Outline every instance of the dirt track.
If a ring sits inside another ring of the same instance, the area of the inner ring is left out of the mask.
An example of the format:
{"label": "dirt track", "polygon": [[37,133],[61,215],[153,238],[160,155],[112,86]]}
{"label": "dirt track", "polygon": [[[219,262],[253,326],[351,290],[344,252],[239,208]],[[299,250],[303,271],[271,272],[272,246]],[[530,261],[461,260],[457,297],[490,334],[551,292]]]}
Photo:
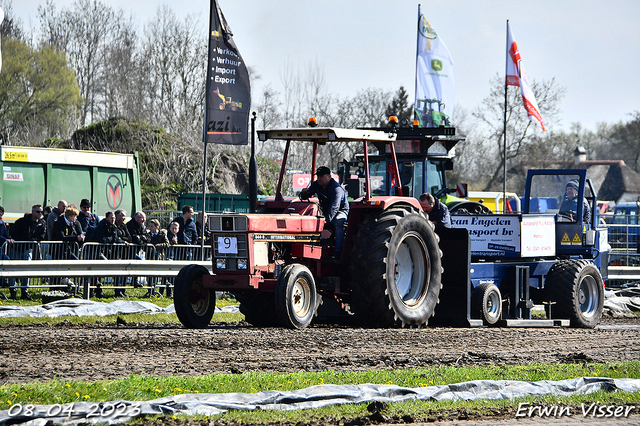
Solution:
{"label": "dirt track", "polygon": [[[225,372],[269,371],[288,372],[297,371],[386,369],[438,365],[523,364],[537,362],[627,361],[640,359],[640,319],[605,319],[601,329],[488,329],[431,328],[416,330],[394,330],[342,328],[317,326],[300,332],[275,328],[261,329],[242,324],[215,324],[204,330],[187,330],[178,325],[74,325],[0,326],[0,384],[49,380],[56,376],[62,380],[94,380],[120,378],[133,374],[164,376],[186,376]],[[630,327],[610,327],[623,324]]]}

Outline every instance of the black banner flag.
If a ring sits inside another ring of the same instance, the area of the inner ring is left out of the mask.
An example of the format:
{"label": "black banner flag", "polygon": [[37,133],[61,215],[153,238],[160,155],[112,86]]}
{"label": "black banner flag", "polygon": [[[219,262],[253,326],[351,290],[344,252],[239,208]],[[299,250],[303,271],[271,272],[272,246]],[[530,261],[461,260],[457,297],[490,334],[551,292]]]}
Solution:
{"label": "black banner flag", "polygon": [[248,124],[251,98],[250,93],[250,83],[247,68],[232,38],[233,35],[216,1],[211,0],[209,46],[206,88],[205,117],[205,143],[244,145],[248,144]]}

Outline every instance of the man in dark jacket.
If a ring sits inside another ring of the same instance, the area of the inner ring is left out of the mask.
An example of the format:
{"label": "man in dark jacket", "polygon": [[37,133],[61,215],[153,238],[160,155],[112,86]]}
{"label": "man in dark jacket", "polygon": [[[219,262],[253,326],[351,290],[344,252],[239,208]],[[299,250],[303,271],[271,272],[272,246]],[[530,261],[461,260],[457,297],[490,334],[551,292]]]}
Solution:
{"label": "man in dark jacket", "polygon": [[[13,225],[11,229],[11,238],[18,243],[13,245],[11,258],[22,260],[32,260],[33,255],[33,251],[36,247],[36,242],[43,241],[46,237],[46,223],[43,218],[43,209],[40,204],[32,206],[32,212],[17,220]],[[28,278],[21,279],[22,287],[22,299],[29,299],[28,290]],[[16,295],[16,289],[10,289],[11,297],[15,299]]]}
{"label": "man in dark jacket", "polygon": [[344,224],[347,219],[349,211],[349,206],[344,189],[331,176],[331,172],[329,168],[325,166],[321,166],[316,170],[317,179],[311,183],[309,187],[302,190],[300,196],[301,199],[308,199],[312,194],[317,194],[326,224],[334,230],[336,243],[335,252],[335,258],[340,259],[344,241]]}
{"label": "man in dark jacket", "polygon": [[185,205],[182,210],[182,216],[177,216],[173,221],[179,223],[178,240],[178,244],[190,245],[198,243],[198,233],[196,225],[192,218],[194,214],[194,210],[192,206]]}
{"label": "man in dark jacket", "polygon": [[[100,221],[96,227],[90,240],[92,242],[99,243],[98,249],[89,253],[90,258],[107,260],[112,258],[112,247],[109,245],[119,242],[115,225],[115,216],[113,212],[109,211],[105,213],[105,218]],[[100,298],[105,297],[104,293],[101,287],[100,279],[96,279],[92,281],[96,288],[94,293],[96,297]]]}
{"label": "man in dark jacket", "polygon": [[80,224],[85,235],[86,240],[90,242],[100,220],[97,214],[91,212],[91,202],[87,199],[82,199],[80,205],[80,209],[79,214],[77,219]]}
{"label": "man in dark jacket", "polygon": [[65,200],[59,200],[57,207],[54,207],[51,213],[47,216],[47,240],[52,241],[56,239],[53,236],[54,223],[56,222],[59,217],[63,217],[65,211],[68,205]]}
{"label": "man in dark jacket", "polygon": [[451,228],[450,214],[447,206],[443,204],[430,193],[423,193],[420,197],[420,203],[424,212],[428,214],[429,220],[433,222],[437,228]]}
{"label": "man in dark jacket", "polygon": [[150,237],[145,225],[146,217],[145,213],[141,211],[135,213],[134,218],[127,222],[127,228],[131,237],[132,242],[135,244],[142,245],[146,244],[150,242]]}
{"label": "man in dark jacket", "polygon": [[[77,247],[74,243],[82,244],[85,240],[80,223],[76,220],[78,215],[77,209],[70,207],[65,210],[64,214],[55,221],[52,235],[54,240],[59,241],[63,241],[68,243],[65,249],[60,254],[72,259],[78,259],[75,253]],[[64,257],[58,256],[59,259]]]}
{"label": "man in dark jacket", "polygon": [[132,239],[127,227],[125,223],[126,213],[124,210],[119,209],[115,211],[115,223],[117,239],[117,242],[131,243]]}
{"label": "man in dark jacket", "polygon": [[[132,239],[125,222],[126,213],[123,209],[119,209],[115,211],[115,222],[114,222],[116,233],[116,242],[123,242],[126,244],[130,244],[132,241]],[[114,254],[114,258],[118,259],[129,258],[128,253],[123,252],[119,252]],[[115,297],[121,297],[126,296],[125,291],[117,289],[115,291]],[[116,286],[123,286],[124,284],[122,277],[116,277]]]}
{"label": "man in dark jacket", "polygon": [[[573,179],[566,184],[565,197],[561,205],[559,212],[560,215],[565,217],[574,222],[577,222],[578,199],[579,189],[579,182],[577,179]],[[591,219],[591,210],[587,199],[582,199],[583,209],[583,223],[590,223]]]}
{"label": "man in dark jacket", "polygon": [[113,244],[118,242],[117,238],[117,231],[115,227],[115,217],[113,212],[110,211],[105,214],[105,218],[100,221],[97,226],[95,231],[92,236],[90,240],[91,242],[95,242],[103,244]]}
{"label": "man in dark jacket", "polygon": [[[127,229],[131,237],[132,242],[137,245],[146,245],[152,240],[145,225],[146,217],[145,213],[141,211],[137,211],[131,220],[127,222]],[[133,277],[134,287],[143,287],[138,277]],[[147,253],[146,249],[143,248],[138,251],[138,256],[135,258],[143,259],[142,255]]]}
{"label": "man in dark jacket", "polygon": [[[182,210],[183,214],[173,219],[173,222],[179,223],[179,228],[177,235],[179,245],[198,245],[198,233],[196,223],[193,221],[194,211],[193,207],[189,205],[185,205]],[[192,248],[180,247],[173,247],[173,255],[175,260],[189,260],[193,259],[194,251]]]}
{"label": "man in dark jacket", "polygon": [[11,236],[14,241],[41,241],[46,239],[46,224],[43,218],[43,207],[38,204],[33,206],[32,207],[32,212],[17,220],[11,228]]}

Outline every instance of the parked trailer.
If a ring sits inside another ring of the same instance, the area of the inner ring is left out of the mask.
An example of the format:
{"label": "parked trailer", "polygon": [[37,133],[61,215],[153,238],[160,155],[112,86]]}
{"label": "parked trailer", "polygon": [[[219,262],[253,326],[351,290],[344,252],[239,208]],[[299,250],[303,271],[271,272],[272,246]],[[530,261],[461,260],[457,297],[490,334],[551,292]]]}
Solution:
{"label": "parked trailer", "polygon": [[0,182],[0,203],[5,209],[4,221],[13,222],[31,210],[32,205],[37,204],[55,206],[60,199],[79,205],[83,198],[90,199],[92,206],[92,210],[100,215],[107,211],[123,209],[130,215],[134,212],[142,209],[138,160],[137,154],[125,154],[104,152],[13,146],[0,146],[3,174],[3,178]]}

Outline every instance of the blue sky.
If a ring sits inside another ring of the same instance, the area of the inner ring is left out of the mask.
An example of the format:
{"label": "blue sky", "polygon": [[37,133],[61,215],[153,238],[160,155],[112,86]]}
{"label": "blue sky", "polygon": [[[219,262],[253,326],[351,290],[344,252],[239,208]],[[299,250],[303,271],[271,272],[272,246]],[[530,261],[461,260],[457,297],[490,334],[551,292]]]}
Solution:
{"label": "blue sky", "polygon": [[[629,114],[640,109],[640,84],[637,79],[640,66],[640,0],[533,0],[453,0],[445,2],[422,1],[422,11],[447,45],[453,57],[457,87],[456,104],[470,110],[478,106],[489,91],[489,80],[498,73],[504,76],[506,47],[505,26],[508,18],[530,80],[548,80],[555,77],[557,84],[567,89],[561,106],[561,121],[554,126],[568,131],[571,123],[581,122],[584,127],[594,130],[598,122],[611,123],[630,120]],[[223,12],[234,33],[234,39],[246,63],[253,67],[262,77],[254,86],[254,97],[266,83],[281,91],[281,76],[285,69],[317,64],[323,69],[328,92],[352,96],[360,89],[372,87],[395,90],[403,84],[413,99],[418,2],[406,0],[385,1],[377,0],[218,0]],[[108,4],[132,14],[143,25],[164,2],[180,16],[200,15],[206,39],[209,0],[182,0],[178,2],[155,0],[104,0]],[[45,4],[45,0],[13,0],[14,11],[26,27],[37,26],[37,6]],[[58,7],[70,5],[73,0],[53,0]]]}

